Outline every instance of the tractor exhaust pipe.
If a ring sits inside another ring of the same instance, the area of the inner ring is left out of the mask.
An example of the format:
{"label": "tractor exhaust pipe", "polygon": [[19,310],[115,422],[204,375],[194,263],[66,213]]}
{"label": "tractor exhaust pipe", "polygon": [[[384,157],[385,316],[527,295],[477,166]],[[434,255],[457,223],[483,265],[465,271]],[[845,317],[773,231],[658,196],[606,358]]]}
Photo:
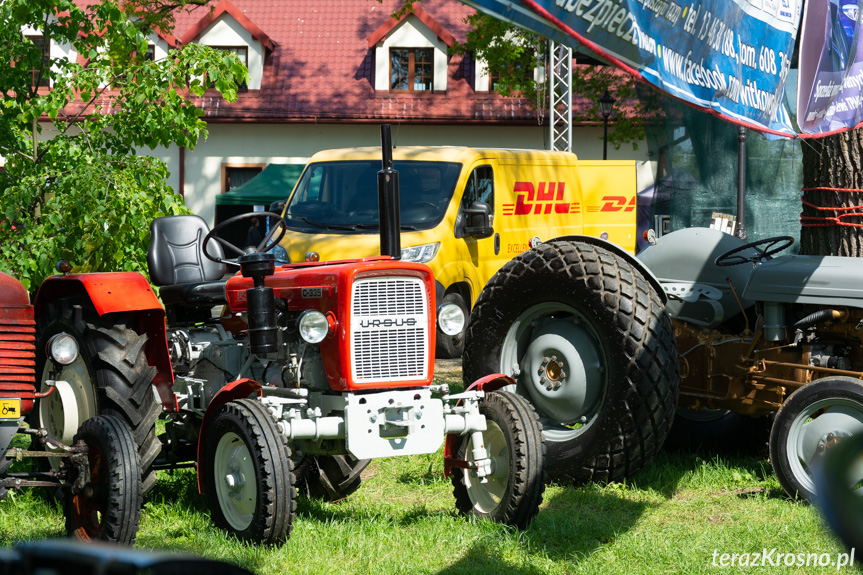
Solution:
{"label": "tractor exhaust pipe", "polygon": [[384,123],[381,127],[382,155],[382,170],[378,172],[378,195],[380,242],[380,255],[389,256],[395,259],[400,259],[401,250],[400,245],[400,215],[398,173],[393,167],[392,153],[391,126]]}

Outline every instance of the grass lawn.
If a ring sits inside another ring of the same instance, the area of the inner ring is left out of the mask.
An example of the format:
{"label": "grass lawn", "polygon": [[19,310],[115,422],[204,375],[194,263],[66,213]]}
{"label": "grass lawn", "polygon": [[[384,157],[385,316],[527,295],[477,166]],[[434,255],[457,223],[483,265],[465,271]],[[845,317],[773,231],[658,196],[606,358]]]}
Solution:
{"label": "grass lawn", "polygon": [[[193,470],[162,473],[158,484],[146,500],[137,546],[143,549],[176,550],[234,562],[258,574],[329,573],[417,574],[422,573],[505,573],[528,574],[601,573],[628,574],[749,572],[756,573],[836,573],[836,566],[785,566],[781,554],[828,554],[831,562],[845,550],[828,532],[815,508],[786,499],[766,459],[753,455],[719,455],[707,452],[664,451],[650,466],[626,484],[547,487],[541,513],[523,533],[491,522],[464,519],[455,512],[450,481],[442,476],[442,454],[377,460],[367,469],[361,489],[346,500],[331,504],[300,498],[292,538],[281,547],[264,547],[239,543],[212,526],[203,496],[198,495]],[[19,540],[63,536],[63,516],[55,504],[37,490],[10,494],[0,505],[0,543],[7,546]],[[750,562],[766,549],[768,557],[766,566],[720,567],[723,553],[737,553]],[[862,573],[858,567],[843,567],[839,573]]]}

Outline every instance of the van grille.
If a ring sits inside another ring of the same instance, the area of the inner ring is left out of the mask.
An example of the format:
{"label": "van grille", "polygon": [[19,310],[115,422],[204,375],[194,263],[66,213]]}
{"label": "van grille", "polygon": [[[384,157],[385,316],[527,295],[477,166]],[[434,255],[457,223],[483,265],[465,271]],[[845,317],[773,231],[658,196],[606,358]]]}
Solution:
{"label": "van grille", "polygon": [[388,276],[357,280],[353,285],[351,308],[351,362],[354,383],[371,383],[404,380],[424,380],[427,375],[429,345],[428,322],[429,306],[423,281],[417,278]]}

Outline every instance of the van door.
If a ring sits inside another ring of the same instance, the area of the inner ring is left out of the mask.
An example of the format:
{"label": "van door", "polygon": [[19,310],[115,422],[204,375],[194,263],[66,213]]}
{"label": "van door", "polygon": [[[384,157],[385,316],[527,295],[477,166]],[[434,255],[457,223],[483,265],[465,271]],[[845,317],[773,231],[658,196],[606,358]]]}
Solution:
{"label": "van door", "polygon": [[[477,278],[489,278],[499,267],[495,260],[500,251],[500,235],[494,230],[495,210],[495,198],[494,171],[491,165],[483,164],[473,168],[467,180],[459,208],[454,231],[456,238],[462,238],[467,252],[465,258]],[[485,284],[473,285],[472,299],[474,300]]]}

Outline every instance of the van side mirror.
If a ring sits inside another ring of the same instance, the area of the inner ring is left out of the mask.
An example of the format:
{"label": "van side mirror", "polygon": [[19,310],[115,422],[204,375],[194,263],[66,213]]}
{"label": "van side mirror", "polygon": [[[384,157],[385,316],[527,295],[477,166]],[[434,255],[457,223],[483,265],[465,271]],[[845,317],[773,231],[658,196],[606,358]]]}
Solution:
{"label": "van side mirror", "polygon": [[493,233],[493,229],[491,225],[491,208],[487,203],[477,202],[473,202],[470,208],[462,209],[466,223],[464,230],[464,235],[479,238],[485,238],[490,237]]}
{"label": "van side mirror", "polygon": [[274,213],[281,215],[285,208],[286,200],[280,200],[270,204],[268,211]]}

